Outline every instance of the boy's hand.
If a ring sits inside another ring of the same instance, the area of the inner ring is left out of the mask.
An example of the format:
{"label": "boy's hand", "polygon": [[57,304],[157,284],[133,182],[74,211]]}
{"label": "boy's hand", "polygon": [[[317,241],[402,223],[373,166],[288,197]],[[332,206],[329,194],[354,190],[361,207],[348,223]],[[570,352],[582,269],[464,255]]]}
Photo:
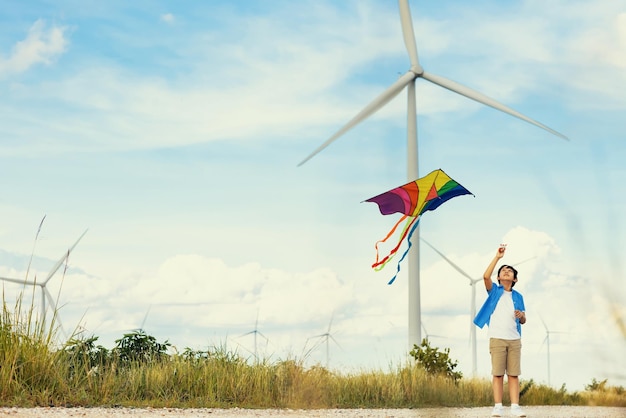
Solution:
{"label": "boy's hand", "polygon": [[501,244],[496,254],[496,258],[500,259],[501,258],[503,257],[506,250],[506,244]]}

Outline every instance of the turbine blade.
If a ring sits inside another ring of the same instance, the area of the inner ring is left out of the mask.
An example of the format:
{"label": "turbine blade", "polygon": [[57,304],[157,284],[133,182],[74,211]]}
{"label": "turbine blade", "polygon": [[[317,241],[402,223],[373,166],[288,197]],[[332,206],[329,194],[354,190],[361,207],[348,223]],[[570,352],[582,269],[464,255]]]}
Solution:
{"label": "turbine blade", "polygon": [[45,296],[45,298],[47,298],[49,304],[52,311],[52,317],[54,321],[58,323],[62,333],[66,336],[67,336],[67,334],[64,329],[57,310],[57,304],[48,290],[44,287],[42,287],[42,291]]}
{"label": "turbine blade", "polygon": [[425,243],[444,259],[446,261],[456,270],[461,274],[470,280],[471,284],[474,280],[471,276],[464,271],[442,253],[429,243],[429,242],[422,238],[419,238]]}
{"label": "turbine blade", "polygon": [[401,77],[382,93],[371,102],[345,125],[326,141],[302,161],[297,166],[301,166],[328,146],[345,133],[383,107],[383,106],[400,93],[403,88],[417,76],[414,73],[409,71]]}
{"label": "turbine blade", "polygon": [[513,265],[513,266],[517,266],[527,262],[536,258],[538,257],[536,256],[534,256],[529,258],[514,264]]}
{"label": "turbine blade", "polygon": [[399,0],[399,4],[401,23],[404,42],[411,62],[411,70],[417,74],[420,74],[424,71],[419,62],[413,26],[408,0]]}
{"label": "turbine blade", "polygon": [[150,304],[145,315],[140,326],[139,330],[144,331],[145,329],[144,327],[151,309],[152,304],[151,306]]}
{"label": "turbine blade", "polygon": [[433,83],[471,99],[518,118],[543,129],[557,136],[569,141],[568,137],[550,128],[545,125],[518,112],[485,95],[451,80],[432,74],[424,72],[421,76],[425,79]]}
{"label": "turbine blade", "polygon": [[36,284],[36,283],[24,280],[11,278],[1,277],[0,276],[0,280],[24,285],[29,284],[27,285],[32,285]]}
{"label": "turbine blade", "polygon": [[69,256],[71,252],[76,246],[87,232],[89,230],[85,230],[81,236],[78,239],[65,253],[61,258],[53,267],[46,278],[43,282],[44,285],[49,281],[56,272]]}
{"label": "turbine blade", "polygon": [[309,351],[310,352],[314,351],[315,350],[320,346],[322,345],[325,340],[322,338],[320,338],[316,340]]}
{"label": "turbine blade", "polygon": [[331,340],[332,338],[332,340],[337,346],[343,350],[343,349],[339,343],[337,341],[331,334],[329,337]]}

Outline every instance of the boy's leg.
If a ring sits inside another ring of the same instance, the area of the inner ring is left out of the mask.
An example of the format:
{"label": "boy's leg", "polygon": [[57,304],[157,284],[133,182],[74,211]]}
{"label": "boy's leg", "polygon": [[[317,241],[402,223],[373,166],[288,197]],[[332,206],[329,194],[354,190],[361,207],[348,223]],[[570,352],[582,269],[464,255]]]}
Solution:
{"label": "boy's leg", "polygon": [[503,395],[503,388],[504,376],[493,376],[492,385],[493,385],[493,389],[494,403],[496,404],[500,404],[502,403]]}
{"label": "boy's leg", "polygon": [[501,405],[503,396],[503,386],[507,355],[506,350],[507,352],[506,341],[499,339],[491,338],[489,344],[489,348],[491,356],[493,381],[492,379],[494,402]]}
{"label": "boy's leg", "polygon": [[524,417],[528,416],[524,412],[519,405],[519,376],[508,376],[508,382],[511,401],[511,415],[517,417]]}
{"label": "boy's leg", "polygon": [[510,396],[511,404],[519,404],[519,377],[517,376],[508,376],[507,380],[509,388],[509,392]]}
{"label": "boy's leg", "polygon": [[508,377],[507,379],[509,387],[510,398],[512,404],[519,404],[519,375],[521,375],[521,340],[510,341],[507,359],[507,364],[506,368]]}

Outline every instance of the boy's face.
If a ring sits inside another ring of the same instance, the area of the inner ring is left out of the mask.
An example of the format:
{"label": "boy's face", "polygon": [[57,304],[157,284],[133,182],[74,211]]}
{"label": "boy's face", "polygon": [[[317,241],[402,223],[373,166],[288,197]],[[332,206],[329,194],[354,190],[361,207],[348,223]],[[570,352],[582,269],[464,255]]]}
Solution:
{"label": "boy's face", "polygon": [[504,266],[500,271],[498,278],[501,282],[508,282],[513,283],[517,281],[513,269],[507,266]]}

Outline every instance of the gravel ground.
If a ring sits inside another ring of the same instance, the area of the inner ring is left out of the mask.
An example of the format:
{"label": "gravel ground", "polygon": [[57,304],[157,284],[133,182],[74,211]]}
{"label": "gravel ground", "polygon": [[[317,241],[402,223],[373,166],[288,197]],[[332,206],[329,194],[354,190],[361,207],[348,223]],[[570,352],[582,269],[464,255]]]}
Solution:
{"label": "gravel ground", "polygon": [[[126,417],[156,418],[161,417],[210,418],[257,417],[273,417],[280,418],[303,417],[338,418],[445,418],[481,418],[490,416],[491,408],[434,408],[412,409],[334,409],[312,410],[264,409],[255,410],[234,408],[230,409],[188,409],[154,408],[139,409],[127,408],[6,408],[0,408],[0,417],[30,418],[43,417],[55,418],[76,417],[93,418]],[[606,407],[535,406],[523,407],[529,418],[537,417],[548,418],[626,418],[626,408]]]}

